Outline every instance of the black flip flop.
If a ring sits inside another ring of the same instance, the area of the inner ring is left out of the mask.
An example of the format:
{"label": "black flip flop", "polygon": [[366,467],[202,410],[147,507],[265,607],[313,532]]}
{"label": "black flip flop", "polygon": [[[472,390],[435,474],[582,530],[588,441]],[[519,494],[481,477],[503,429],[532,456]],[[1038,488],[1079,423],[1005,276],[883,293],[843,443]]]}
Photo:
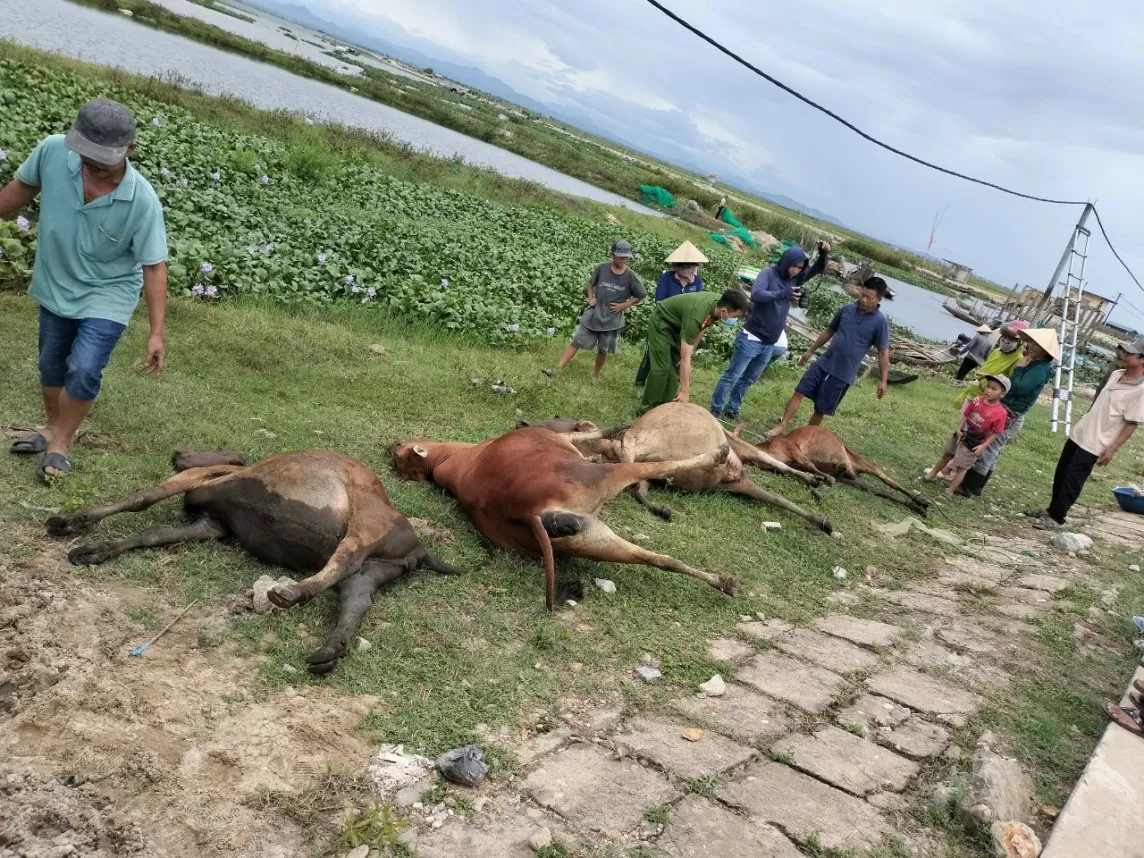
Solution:
{"label": "black flip flop", "polygon": [[[53,452],[45,452],[41,460],[37,473],[41,480],[45,482],[50,482],[58,478],[71,471],[72,466],[69,460],[61,454]],[[48,467],[56,468],[60,473],[52,475],[45,472]]]}
{"label": "black flip flop", "polygon": [[47,440],[41,433],[33,432],[15,441],[9,448],[10,453],[18,455],[28,455],[46,452],[48,444]]}

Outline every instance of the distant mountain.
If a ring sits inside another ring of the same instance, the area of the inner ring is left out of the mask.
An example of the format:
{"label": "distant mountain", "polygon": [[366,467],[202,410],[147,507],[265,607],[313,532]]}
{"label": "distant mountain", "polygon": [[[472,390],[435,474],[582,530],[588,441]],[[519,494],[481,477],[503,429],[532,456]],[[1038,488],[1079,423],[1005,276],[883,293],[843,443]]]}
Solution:
{"label": "distant mountain", "polygon": [[845,224],[828,214],[816,209],[804,205],[786,195],[762,192],[758,192],[761,196],[786,208],[794,210],[828,223],[845,228]]}

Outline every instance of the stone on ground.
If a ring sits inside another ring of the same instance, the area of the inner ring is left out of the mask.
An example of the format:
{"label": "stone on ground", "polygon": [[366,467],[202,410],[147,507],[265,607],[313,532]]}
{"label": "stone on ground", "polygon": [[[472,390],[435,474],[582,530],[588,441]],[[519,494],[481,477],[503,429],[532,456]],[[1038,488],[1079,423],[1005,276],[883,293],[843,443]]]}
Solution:
{"label": "stone on ground", "polygon": [[969,714],[979,706],[979,699],[974,695],[928,676],[908,666],[898,666],[888,672],[876,675],[866,681],[867,687],[874,692],[918,711],[934,714]]}
{"label": "stone on ground", "polygon": [[1040,840],[1032,829],[1024,823],[1012,821],[1000,822],[992,823],[990,831],[994,852],[1000,858],[1037,858],[1041,853],[1042,846]]}
{"label": "stone on ground", "polygon": [[878,729],[876,734],[879,742],[908,757],[916,759],[924,759],[938,755],[949,745],[950,739],[949,732],[942,727],[925,721],[914,716],[898,727],[883,727]]}
{"label": "stone on ground", "polygon": [[541,761],[536,770],[525,779],[522,789],[538,803],[553,810],[565,819],[575,819],[579,825],[592,830],[631,830],[638,826],[647,807],[667,804],[679,794],[663,776],[633,762],[612,760],[606,752],[592,743],[572,746]]}
{"label": "stone on ground", "polygon": [[786,653],[799,657],[834,671],[844,673],[868,671],[879,663],[878,658],[869,651],[835,637],[800,628],[794,630],[787,635],[776,639],[775,646]]}
{"label": "stone on ground", "polygon": [[790,757],[793,766],[858,797],[881,791],[900,792],[920,769],[917,764],[890,751],[836,727],[827,725],[809,734],[794,734],[774,744],[772,750]]}
{"label": "stone on ground", "polygon": [[819,630],[857,644],[877,648],[890,646],[901,631],[899,627],[876,621],[854,617],[844,614],[833,613],[818,618],[813,625]]}
{"label": "stone on ground", "polygon": [[727,686],[726,694],[718,698],[705,698],[691,697],[674,701],[671,705],[674,709],[689,718],[706,725],[740,742],[753,747],[766,746],[795,727],[794,722],[783,706],[774,700],[750,690],[732,684]]}
{"label": "stone on ground", "polygon": [[882,598],[906,608],[940,616],[952,617],[959,615],[959,608],[957,603],[948,599],[909,590],[880,590],[876,593]]}
{"label": "stone on ground", "polygon": [[1056,547],[1065,551],[1078,552],[1092,549],[1093,543],[1091,538],[1083,534],[1070,532],[1058,532],[1051,537],[1051,543]]}
{"label": "stone on ground", "polygon": [[572,736],[571,730],[564,728],[560,728],[544,733],[540,733],[524,744],[515,749],[516,756],[521,766],[527,766],[541,757],[554,751]]}
{"label": "stone on ground", "polygon": [[839,723],[860,728],[864,735],[870,735],[872,731],[882,727],[895,727],[910,718],[912,711],[886,698],[874,695],[866,694],[838,713],[837,719]]}
{"label": "stone on ground", "polygon": [[873,846],[886,835],[894,833],[882,814],[868,803],[781,764],[770,762],[749,769],[734,781],[720,788],[717,794],[720,800],[744,809],[756,819],[774,825],[798,842],[805,843],[815,836],[825,849],[856,851]]}
{"label": "stone on ground", "polygon": [[1028,588],[1054,594],[1066,589],[1070,584],[1066,579],[1044,574],[1027,574],[1013,582],[1017,587]]}
{"label": "stone on ground", "polygon": [[943,642],[957,649],[976,655],[1000,655],[1002,649],[1017,646],[1011,638],[1004,638],[980,626],[956,624],[945,624],[936,629],[935,634]]}
{"label": "stone on ground", "polygon": [[664,832],[656,842],[658,849],[668,858],[721,858],[725,856],[739,858],[801,858],[801,853],[776,829],[758,820],[739,816],[714,803],[692,794],[671,810]]}
{"label": "stone on ground", "polygon": [[707,681],[698,686],[700,692],[710,697],[718,697],[723,696],[726,692],[726,685],[720,674],[716,674]]}
{"label": "stone on ground", "polygon": [[765,653],[756,656],[744,664],[735,676],[738,680],[776,698],[790,703],[812,714],[825,710],[840,692],[844,685],[842,677],[823,668],[810,665],[790,657],[776,653]]}
{"label": "stone on ground", "polygon": [[630,730],[617,738],[628,748],[640,757],[650,760],[663,769],[688,780],[692,780],[708,775],[716,775],[742,764],[754,756],[754,751],[715,733],[705,734],[696,742],[682,736],[688,725],[656,717],[637,717],[630,725]]}
{"label": "stone on ground", "polygon": [[789,622],[776,618],[763,621],[750,620],[739,623],[736,627],[738,631],[747,636],[760,640],[768,641],[790,632],[794,627]]}
{"label": "stone on ground", "polygon": [[739,640],[728,638],[719,638],[708,642],[708,656],[714,660],[719,661],[737,662],[746,659],[757,651],[751,646]]}
{"label": "stone on ground", "polygon": [[1044,615],[1048,609],[1048,604],[1036,605],[1020,601],[1005,600],[991,606],[991,610],[1006,617],[1016,620],[1033,620]]}
{"label": "stone on ground", "polygon": [[529,845],[535,852],[539,852],[552,844],[553,840],[551,830],[545,826],[534,831],[530,836],[528,841]]}
{"label": "stone on ground", "polygon": [[967,791],[958,804],[957,814],[964,824],[987,832],[994,821],[1024,821],[1030,818],[1032,813],[1033,783],[1015,760],[1006,758],[981,745],[974,754]]}

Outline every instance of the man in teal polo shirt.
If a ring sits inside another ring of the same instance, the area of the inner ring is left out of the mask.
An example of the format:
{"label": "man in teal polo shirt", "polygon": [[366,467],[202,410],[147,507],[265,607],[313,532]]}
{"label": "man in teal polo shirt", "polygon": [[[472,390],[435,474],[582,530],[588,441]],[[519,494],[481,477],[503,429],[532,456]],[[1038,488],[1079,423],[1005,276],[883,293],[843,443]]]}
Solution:
{"label": "man in teal polo shirt", "polygon": [[138,304],[141,290],[146,295],[150,326],[144,369],[158,373],[165,367],[164,327],[167,283],[166,264],[167,244],[161,203],[151,185],[127,160],[136,148],[136,124],[124,105],[97,98],[82,107],[67,135],[52,135],[41,142],[16,172],[16,177],[0,191],[0,218],[13,216],[41,196],[36,258],[29,293],[39,304],[39,371],[46,417],[46,428],[16,441],[10,449],[16,454],[42,454],[38,475],[47,480],[72,470],[67,451],[99,392],[104,368]]}

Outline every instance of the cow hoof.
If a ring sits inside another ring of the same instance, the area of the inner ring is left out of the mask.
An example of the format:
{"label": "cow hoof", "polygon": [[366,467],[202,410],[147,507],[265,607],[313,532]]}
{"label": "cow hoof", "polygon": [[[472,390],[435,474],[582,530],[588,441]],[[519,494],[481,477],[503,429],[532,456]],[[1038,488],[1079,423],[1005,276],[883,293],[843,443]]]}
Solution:
{"label": "cow hoof", "polygon": [[288,585],[279,584],[267,590],[267,597],[272,604],[279,608],[286,609],[293,607],[304,601],[304,593],[301,588],[294,584]]}
{"label": "cow hoof", "polygon": [[667,522],[671,522],[673,518],[673,513],[670,508],[663,506],[651,507],[650,510],[653,514]]}
{"label": "cow hoof", "polygon": [[828,535],[833,534],[833,528],[832,524],[829,519],[823,518],[820,524],[821,530]]}
{"label": "cow hoof", "polygon": [[86,528],[88,524],[86,517],[81,514],[72,514],[68,515],[55,515],[48,519],[45,525],[48,533],[53,536],[59,537],[72,535]]}
{"label": "cow hoof", "polygon": [[822,478],[823,482],[828,486],[834,486],[836,483],[836,478],[832,476],[827,475]]}
{"label": "cow hoof", "polygon": [[815,501],[821,502],[822,498],[822,494],[820,489],[816,486],[809,488],[809,493]]}
{"label": "cow hoof", "polygon": [[718,464],[723,464],[728,460],[730,453],[730,448],[728,443],[724,442],[720,446],[716,452],[715,462]]}
{"label": "cow hoof", "polygon": [[68,554],[68,559],[71,564],[77,566],[102,564],[112,556],[104,543],[86,543],[72,549]]}
{"label": "cow hoof", "polygon": [[324,675],[333,671],[342,655],[333,648],[327,646],[317,650],[308,657],[307,662],[307,669],[309,673],[316,675]]}
{"label": "cow hoof", "polygon": [[719,575],[717,588],[729,596],[736,596],[740,587],[739,582],[735,578],[725,575]]}

